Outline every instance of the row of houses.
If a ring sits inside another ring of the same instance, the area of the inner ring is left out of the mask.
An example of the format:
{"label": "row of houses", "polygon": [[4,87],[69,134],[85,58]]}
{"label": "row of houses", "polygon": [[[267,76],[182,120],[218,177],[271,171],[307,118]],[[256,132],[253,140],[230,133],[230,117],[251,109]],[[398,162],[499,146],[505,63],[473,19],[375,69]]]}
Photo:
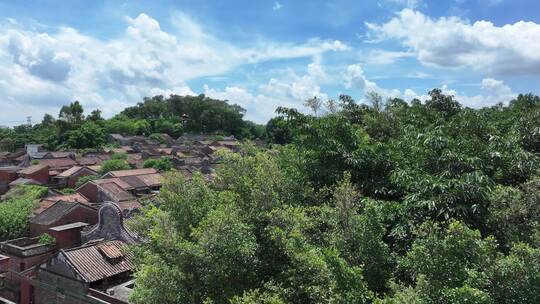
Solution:
{"label": "row of houses", "polygon": [[[208,136],[188,135],[175,139],[163,134],[160,141],[140,136],[126,137],[112,133],[109,137],[110,148],[84,153],[73,151],[51,152],[39,145],[29,144],[22,150],[14,152],[0,152],[0,196],[18,185],[40,185],[48,187],[48,194],[41,199],[29,216],[29,231],[25,237],[0,242],[0,303],[93,303],[128,303],[128,298],[133,288],[133,256],[126,247],[143,241],[124,224],[133,219],[145,200],[150,200],[161,190],[162,174],[153,168],[143,168],[144,160],[165,157],[170,159],[175,168],[189,178],[196,171],[200,171],[209,179],[213,177],[215,167],[219,163],[218,150],[240,152],[240,143],[233,138],[223,138],[216,140]],[[130,169],[100,173],[103,162],[109,160],[114,153],[125,153]],[[87,175],[94,177],[81,185],[79,180]],[[43,242],[45,234],[54,238],[52,243]]]}
{"label": "row of houses", "polygon": [[[150,199],[160,191],[162,175],[155,169],[147,168],[113,171],[109,172],[76,188],[74,193],[64,194],[54,189],[49,189],[48,195],[40,200],[29,217],[29,233],[24,237],[0,243],[0,287],[0,304],[4,298],[17,303],[127,303],[132,287],[133,262],[131,254],[126,246],[140,242],[137,236],[124,225],[124,221],[131,221],[142,205],[141,199]],[[42,238],[46,235],[53,237],[53,244],[42,243]]]}
{"label": "row of houses", "polygon": [[0,281],[4,288],[0,289],[0,303],[48,304],[110,303],[112,304],[129,303],[129,296],[133,289],[133,276],[134,266],[133,255],[127,247],[143,241],[125,225],[125,218],[117,204],[110,202],[103,202],[97,213],[97,221],[93,224],[82,222],[76,222],[49,227],[47,233],[56,239],[54,243],[42,243],[38,237],[24,237],[0,243]]}
{"label": "row of houses", "polygon": [[218,151],[226,151],[239,152],[241,148],[241,143],[232,137],[226,137],[216,140],[209,136],[199,135],[187,135],[174,139],[165,134],[161,134],[162,140],[161,142],[141,136],[125,137],[119,134],[109,134],[109,143],[116,148],[105,148],[98,151],[81,153],[74,151],[51,152],[44,149],[42,145],[29,144],[22,150],[14,152],[0,152],[0,195],[8,191],[10,187],[27,184],[45,185],[53,189],[74,188],[79,178],[88,175],[97,175],[103,162],[110,159],[114,153],[124,153],[127,157],[127,163],[134,169],[142,169],[146,160],[165,157],[170,159],[174,167],[188,176],[197,170],[211,178],[216,166],[219,162]]}

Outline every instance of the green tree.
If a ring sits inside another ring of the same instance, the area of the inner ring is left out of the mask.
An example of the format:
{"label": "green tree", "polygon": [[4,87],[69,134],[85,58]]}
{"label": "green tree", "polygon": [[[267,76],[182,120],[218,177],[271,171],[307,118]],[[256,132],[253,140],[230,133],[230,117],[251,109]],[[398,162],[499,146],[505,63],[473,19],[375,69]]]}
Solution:
{"label": "green tree", "polygon": [[172,170],[173,166],[172,162],[169,158],[165,157],[162,157],[158,159],[148,159],[144,161],[143,166],[145,168],[153,168],[160,171],[168,171]]}
{"label": "green tree", "polygon": [[103,174],[107,173],[111,171],[124,170],[130,169],[130,167],[128,163],[124,160],[120,159],[111,159],[103,162],[100,169],[100,173]]}
{"label": "green tree", "polygon": [[47,194],[47,188],[39,186],[18,186],[15,188],[10,190],[6,195],[7,198],[0,205],[0,241],[22,237],[28,233],[29,227],[29,221],[28,217],[37,205],[39,199]]}
{"label": "green tree", "polygon": [[70,148],[84,149],[85,148],[94,148],[99,147],[105,144],[106,140],[106,135],[103,128],[97,124],[93,122],[86,122],[76,129],[72,130],[66,132],[66,146]]}
{"label": "green tree", "polygon": [[105,120],[102,117],[102,111],[98,109],[96,109],[92,111],[90,115],[88,115],[86,119],[90,121],[99,122]]}

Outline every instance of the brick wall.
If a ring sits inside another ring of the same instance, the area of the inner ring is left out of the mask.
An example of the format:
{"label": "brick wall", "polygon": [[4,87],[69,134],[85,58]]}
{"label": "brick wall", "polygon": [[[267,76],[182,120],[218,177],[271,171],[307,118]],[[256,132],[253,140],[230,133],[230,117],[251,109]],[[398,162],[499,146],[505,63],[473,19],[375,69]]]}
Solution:
{"label": "brick wall", "polygon": [[49,167],[47,166],[45,166],[41,169],[31,174],[21,174],[23,177],[32,179],[44,184],[47,184],[49,181]]}
{"label": "brick wall", "polygon": [[98,223],[98,215],[97,210],[92,209],[78,206],[65,215],[59,220],[55,222],[48,225],[41,225],[34,223],[30,222],[30,236],[33,237],[39,236],[43,233],[48,232],[49,228],[69,224],[79,222],[87,223],[91,225]]}
{"label": "brick wall", "polygon": [[68,178],[67,185],[67,187],[71,188],[75,188],[76,184],[79,179],[79,178],[90,175],[93,175],[93,173],[88,170],[82,169],[80,170]]}

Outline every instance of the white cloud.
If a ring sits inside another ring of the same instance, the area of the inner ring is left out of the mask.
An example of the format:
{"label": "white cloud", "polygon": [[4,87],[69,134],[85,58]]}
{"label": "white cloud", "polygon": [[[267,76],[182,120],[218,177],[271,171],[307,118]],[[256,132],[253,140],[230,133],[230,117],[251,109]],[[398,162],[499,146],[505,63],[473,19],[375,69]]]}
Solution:
{"label": "white cloud", "polygon": [[[246,118],[263,124],[274,115],[275,108],[281,106],[296,108],[306,113],[310,111],[303,106],[304,100],[317,96],[324,100],[330,97],[321,88],[321,83],[334,80],[328,78],[324,67],[319,60],[315,60],[306,67],[307,73],[303,75],[298,75],[291,71],[282,78],[272,78],[265,84],[252,91],[239,86],[228,86],[221,90],[211,88],[207,85],[204,86],[204,94],[210,97],[224,100],[228,100],[232,103],[240,105],[247,110]],[[441,86],[443,93],[454,95],[458,101],[467,106],[476,108],[484,106],[489,106],[499,102],[506,103],[517,95],[502,81],[490,78],[484,78],[477,86],[481,88],[482,94],[471,96],[465,95],[451,89],[446,85]],[[357,90],[361,97],[368,92],[375,92],[386,98],[400,97],[407,101],[417,98],[424,101],[430,97],[426,94],[421,96],[411,89],[405,89],[403,92],[397,89],[382,88],[366,76],[360,64],[348,65],[343,74],[344,86],[349,89]],[[363,97],[358,102],[367,102]]]}
{"label": "white cloud", "polygon": [[418,7],[421,3],[421,0],[386,0],[391,3],[396,4],[402,7],[405,7],[413,9]]}
{"label": "white cloud", "polygon": [[280,2],[276,1],[275,1],[273,6],[272,9],[272,10],[276,11],[281,9],[283,6]]}
{"label": "white cloud", "polygon": [[[441,89],[444,94],[453,95],[457,101],[466,106],[474,108],[489,106],[499,103],[508,104],[509,101],[515,98],[517,94],[513,92],[511,88],[502,81],[491,78],[484,78],[479,85],[483,94],[472,95],[472,96],[462,94],[455,90],[450,88],[446,84],[441,87]],[[427,94],[420,96],[412,90],[406,89],[404,95],[405,99],[409,101],[414,98],[417,98],[423,101],[430,98]]]}
{"label": "white cloud", "polygon": [[330,81],[319,58],[314,58],[313,62],[307,65],[305,74],[301,75],[289,70],[287,74],[279,78],[271,78],[267,83],[256,88],[256,93],[251,93],[245,88],[234,86],[228,86],[223,90],[217,90],[205,85],[204,94],[213,98],[229,100],[232,103],[240,105],[247,110],[246,118],[261,123],[265,122],[275,115],[274,111],[278,106],[293,107],[305,112],[310,111],[302,105],[308,99],[316,96],[324,100],[328,99],[328,95],[321,90],[321,84]]}
{"label": "white cloud", "polygon": [[395,51],[387,51],[379,49],[375,49],[370,51],[365,54],[361,54],[360,59],[367,64],[378,65],[385,65],[392,64],[403,58],[411,57],[415,55],[413,52]]}
{"label": "white cloud", "polygon": [[[13,117],[30,115],[40,117],[47,111],[55,115],[60,105],[79,99],[87,110],[101,108],[107,117],[115,114],[124,107],[140,101],[142,97],[157,94],[195,94],[186,84],[188,80],[203,77],[220,76],[240,66],[278,59],[288,59],[306,57],[318,57],[327,52],[350,50],[347,45],[338,40],[323,40],[315,38],[299,44],[259,41],[255,47],[242,48],[214,36],[193,19],[182,13],[174,13],[172,17],[173,30],[165,32],[158,21],[143,13],[134,18],[126,17],[126,28],[123,34],[111,40],[101,40],[79,33],[76,29],[65,27],[54,28],[44,32],[25,27],[15,22],[7,22],[0,30],[0,102],[29,106],[23,111],[14,109],[0,112],[0,121],[11,121]],[[322,73],[314,65],[312,74]]]}
{"label": "white cloud", "polygon": [[470,23],[457,17],[444,17],[437,19],[433,19],[419,12],[408,9],[404,9],[388,22],[383,24],[366,23],[369,30],[369,41],[374,42],[390,39],[395,39],[399,41],[411,51],[415,53],[418,60],[427,65],[442,67],[468,67],[490,73],[535,74],[540,73],[540,24],[529,22],[521,21],[499,27],[488,21],[479,21]]}
{"label": "white cloud", "polygon": [[345,87],[348,88],[357,89],[363,93],[371,92],[375,92],[379,94],[385,98],[398,97],[402,95],[400,91],[396,89],[392,89],[390,90],[379,87],[376,83],[368,79],[364,74],[364,72],[360,64],[354,64],[348,66],[344,75],[345,83]]}

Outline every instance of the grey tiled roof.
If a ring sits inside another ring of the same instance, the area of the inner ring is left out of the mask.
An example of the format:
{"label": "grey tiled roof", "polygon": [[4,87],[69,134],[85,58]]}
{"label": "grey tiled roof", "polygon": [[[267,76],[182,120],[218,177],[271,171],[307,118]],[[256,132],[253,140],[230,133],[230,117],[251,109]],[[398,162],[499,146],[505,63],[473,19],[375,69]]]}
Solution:
{"label": "grey tiled roof", "polygon": [[77,273],[81,276],[84,281],[89,283],[99,281],[119,274],[133,271],[135,267],[133,260],[133,255],[127,248],[126,244],[120,241],[115,240],[85,245],[67,250],[60,251],[66,258]]}

